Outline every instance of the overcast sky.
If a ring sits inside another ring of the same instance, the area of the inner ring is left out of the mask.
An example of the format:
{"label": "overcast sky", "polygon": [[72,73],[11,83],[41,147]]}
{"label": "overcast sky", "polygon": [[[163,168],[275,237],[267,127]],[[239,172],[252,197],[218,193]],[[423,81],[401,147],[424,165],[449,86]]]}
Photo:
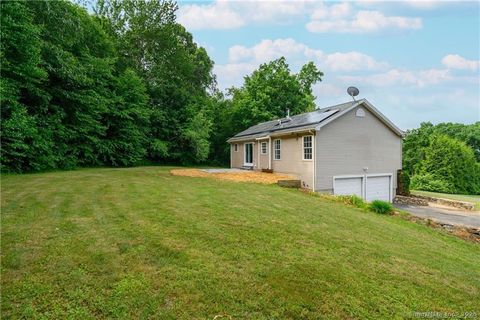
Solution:
{"label": "overcast sky", "polygon": [[284,56],[295,73],[307,61],[314,61],[325,74],[324,79],[314,89],[317,105],[322,107],[347,101],[346,87],[353,85],[360,89],[360,98],[366,98],[398,125],[402,129],[417,127],[422,121],[471,123],[480,120],[479,44],[480,32],[480,2],[411,1],[397,2],[365,1],[361,2],[277,1],[236,1],[194,2],[180,1],[178,19],[194,36],[195,41],[207,49],[210,56],[215,62],[215,69],[220,89],[242,85],[244,75],[249,74],[262,63]]}

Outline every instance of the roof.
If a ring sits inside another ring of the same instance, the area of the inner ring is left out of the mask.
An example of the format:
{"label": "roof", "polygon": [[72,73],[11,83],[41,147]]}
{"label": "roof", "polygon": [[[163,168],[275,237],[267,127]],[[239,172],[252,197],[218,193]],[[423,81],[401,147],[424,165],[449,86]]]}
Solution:
{"label": "roof", "polygon": [[289,118],[283,118],[261,123],[253,126],[237,134],[227,141],[230,142],[255,139],[283,133],[287,133],[299,130],[303,131],[311,129],[318,129],[322,126],[340,117],[357,106],[362,104],[373,113],[387,126],[399,136],[403,136],[403,132],[382,114],[365,99],[362,99],[357,101],[352,101],[324,108],[318,109],[314,111],[293,116]]}

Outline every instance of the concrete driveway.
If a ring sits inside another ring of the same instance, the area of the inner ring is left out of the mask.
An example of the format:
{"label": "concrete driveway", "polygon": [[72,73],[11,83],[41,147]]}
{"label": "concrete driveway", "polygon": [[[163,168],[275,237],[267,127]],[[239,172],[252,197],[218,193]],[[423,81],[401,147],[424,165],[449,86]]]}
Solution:
{"label": "concrete driveway", "polygon": [[419,206],[398,204],[394,204],[394,207],[406,211],[415,216],[425,218],[429,218],[437,222],[449,224],[459,226],[471,227],[476,228],[480,228],[480,212],[478,211],[457,210],[453,208],[440,207],[432,206]]}

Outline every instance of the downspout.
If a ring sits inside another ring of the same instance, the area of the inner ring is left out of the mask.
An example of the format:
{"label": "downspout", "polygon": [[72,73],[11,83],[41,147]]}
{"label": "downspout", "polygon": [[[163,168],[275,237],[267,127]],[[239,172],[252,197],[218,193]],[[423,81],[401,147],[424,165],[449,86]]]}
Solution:
{"label": "downspout", "polygon": [[260,170],[261,169],[260,166],[260,162],[261,142],[256,144],[258,145],[257,148],[257,163],[256,168]]}
{"label": "downspout", "polygon": [[313,172],[312,187],[312,191],[315,192],[315,188],[316,172],[316,130],[314,130],[313,133],[312,145],[313,161]]}
{"label": "downspout", "polygon": [[269,156],[268,169],[272,170],[271,161],[272,147],[271,140],[271,136],[267,137],[269,138],[269,142],[268,147],[269,145],[268,156]]}

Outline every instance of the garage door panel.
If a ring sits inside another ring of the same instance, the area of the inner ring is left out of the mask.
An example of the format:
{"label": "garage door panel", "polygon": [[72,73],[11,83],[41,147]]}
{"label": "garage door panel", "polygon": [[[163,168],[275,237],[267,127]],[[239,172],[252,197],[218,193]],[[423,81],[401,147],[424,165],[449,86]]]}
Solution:
{"label": "garage door panel", "polygon": [[366,201],[370,202],[374,200],[390,201],[390,182],[391,176],[382,176],[368,177],[367,175],[366,186]]}
{"label": "garage door panel", "polygon": [[337,195],[356,195],[360,197],[363,197],[363,191],[362,193],[363,185],[363,179],[360,177],[353,177],[351,178],[335,178],[334,189],[334,194]]}

